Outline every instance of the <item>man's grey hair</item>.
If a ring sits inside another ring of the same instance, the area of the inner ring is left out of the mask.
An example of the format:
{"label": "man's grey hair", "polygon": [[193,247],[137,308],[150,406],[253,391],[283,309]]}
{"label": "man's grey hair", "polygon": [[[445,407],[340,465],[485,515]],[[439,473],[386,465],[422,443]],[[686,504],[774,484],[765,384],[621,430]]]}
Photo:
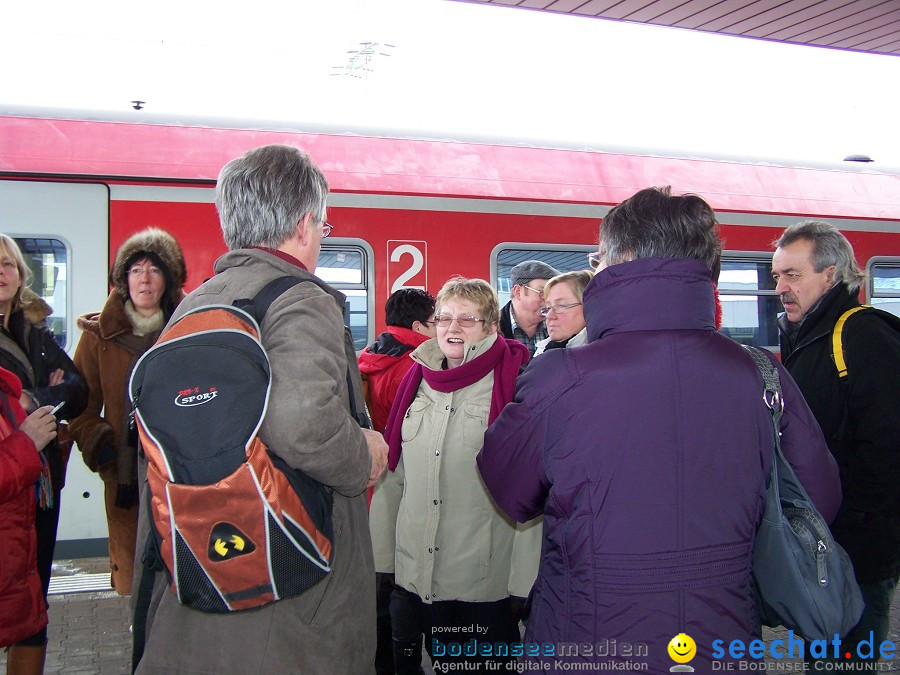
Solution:
{"label": "man's grey hair", "polygon": [[231,250],[255,245],[276,249],[293,234],[300,220],[309,212],[315,223],[324,223],[326,218],[327,180],[308,155],[298,148],[285,145],[267,145],[250,151],[226,164],[220,172],[216,187],[216,204],[225,241]]}
{"label": "man's grey hair", "polygon": [[713,272],[718,270],[722,245],[719,235],[719,225],[713,210],[700,196],[689,194],[677,196],[671,194],[671,186],[643,189],[610,210],[602,221],[600,229],[600,252],[608,266],[636,259],[657,258],[695,259],[705,263]]}
{"label": "man's grey hair", "polygon": [[774,248],[781,248],[792,244],[800,240],[809,240],[812,244],[812,263],[816,272],[820,273],[828,267],[835,266],[833,280],[835,284],[842,282],[846,284],[851,294],[856,294],[866,279],[866,273],[858,265],[851,244],[835,226],[827,222],[815,220],[806,220],[790,226],[773,244]]}

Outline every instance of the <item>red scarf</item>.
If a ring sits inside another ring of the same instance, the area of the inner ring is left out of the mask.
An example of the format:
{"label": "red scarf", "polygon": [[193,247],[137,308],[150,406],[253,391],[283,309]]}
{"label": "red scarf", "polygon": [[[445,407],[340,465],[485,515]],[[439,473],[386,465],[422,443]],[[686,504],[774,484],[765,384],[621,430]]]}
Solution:
{"label": "red scarf", "polygon": [[387,422],[384,434],[389,446],[388,466],[393,472],[398,464],[402,448],[401,428],[406,412],[413,401],[423,378],[433,389],[442,393],[449,393],[469,386],[483,379],[488,373],[493,372],[494,378],[488,424],[493,422],[506,404],[512,400],[517,376],[530,357],[528,350],[522,343],[498,336],[494,343],[485,353],[457,367],[444,370],[431,370],[416,362],[409,370],[400,384]]}

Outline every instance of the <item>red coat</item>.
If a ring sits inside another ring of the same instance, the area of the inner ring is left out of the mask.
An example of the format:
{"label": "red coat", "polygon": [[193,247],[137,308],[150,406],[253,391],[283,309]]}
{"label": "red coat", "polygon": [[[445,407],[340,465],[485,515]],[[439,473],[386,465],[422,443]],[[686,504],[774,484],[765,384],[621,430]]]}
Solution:
{"label": "red coat", "polygon": [[429,339],[429,337],[409,329],[395,326],[389,326],[386,333],[381,334],[373,345],[366,348],[358,357],[359,371],[367,377],[371,407],[370,412],[375,430],[383,431],[396,393],[401,381],[413,363],[409,355],[415,348]]}
{"label": "red coat", "polygon": [[[47,624],[47,612],[43,597],[41,581],[37,573],[35,517],[36,499],[35,485],[41,470],[41,463],[33,441],[23,432],[15,429],[26,416],[18,401],[21,391],[21,383],[13,373],[0,368],[0,398],[4,398],[0,412],[0,541],[4,542],[0,550],[0,647],[13,644],[36,633]],[[15,425],[6,416],[8,410],[15,418]]]}

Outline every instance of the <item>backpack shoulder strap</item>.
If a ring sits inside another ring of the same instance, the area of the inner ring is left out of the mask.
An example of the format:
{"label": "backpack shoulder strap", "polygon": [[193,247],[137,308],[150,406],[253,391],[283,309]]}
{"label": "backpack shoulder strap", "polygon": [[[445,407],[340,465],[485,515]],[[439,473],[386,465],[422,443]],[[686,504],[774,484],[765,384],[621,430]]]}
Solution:
{"label": "backpack shoulder strap", "polygon": [[848,377],[848,371],[844,356],[842,341],[842,335],[845,324],[848,318],[859,311],[874,308],[868,305],[860,305],[844,312],[838,319],[834,327],[832,334],[832,354],[833,360],[837,369],[839,379],[843,381]]}
{"label": "backpack shoulder strap", "polygon": [[[235,300],[233,305],[251,314],[261,328],[263,319],[271,304],[289,289],[301,283],[306,282],[314,283],[322,288],[325,283],[313,278],[303,278],[291,276],[285,276],[274,279],[264,286],[254,297]],[[356,407],[354,381],[349,365],[346,375],[349,395],[349,404],[353,418],[363,428],[371,428],[371,424],[368,416],[365,411],[359,411]]]}
{"label": "backpack shoulder strap", "polygon": [[266,284],[253,298],[241,298],[234,301],[233,306],[248,312],[260,326],[271,304],[289,289],[307,280],[302,278],[290,276],[283,276],[275,279]]}

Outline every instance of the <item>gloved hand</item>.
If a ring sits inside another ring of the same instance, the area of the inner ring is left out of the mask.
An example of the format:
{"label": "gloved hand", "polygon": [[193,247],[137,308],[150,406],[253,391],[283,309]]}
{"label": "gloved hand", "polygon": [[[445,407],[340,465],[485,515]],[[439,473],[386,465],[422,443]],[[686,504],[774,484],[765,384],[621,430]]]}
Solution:
{"label": "gloved hand", "polygon": [[520,621],[524,622],[527,621],[530,611],[530,606],[528,603],[528,598],[517,596],[510,596],[509,598],[510,610],[517,624]]}
{"label": "gloved hand", "polygon": [[130,508],[134,506],[138,503],[138,487],[136,482],[127,484],[118,483],[117,488],[115,506],[121,508]]}
{"label": "gloved hand", "polygon": [[107,464],[114,463],[117,459],[117,452],[115,447],[110,441],[104,441],[101,446],[98,455],[97,468],[101,467]]}

